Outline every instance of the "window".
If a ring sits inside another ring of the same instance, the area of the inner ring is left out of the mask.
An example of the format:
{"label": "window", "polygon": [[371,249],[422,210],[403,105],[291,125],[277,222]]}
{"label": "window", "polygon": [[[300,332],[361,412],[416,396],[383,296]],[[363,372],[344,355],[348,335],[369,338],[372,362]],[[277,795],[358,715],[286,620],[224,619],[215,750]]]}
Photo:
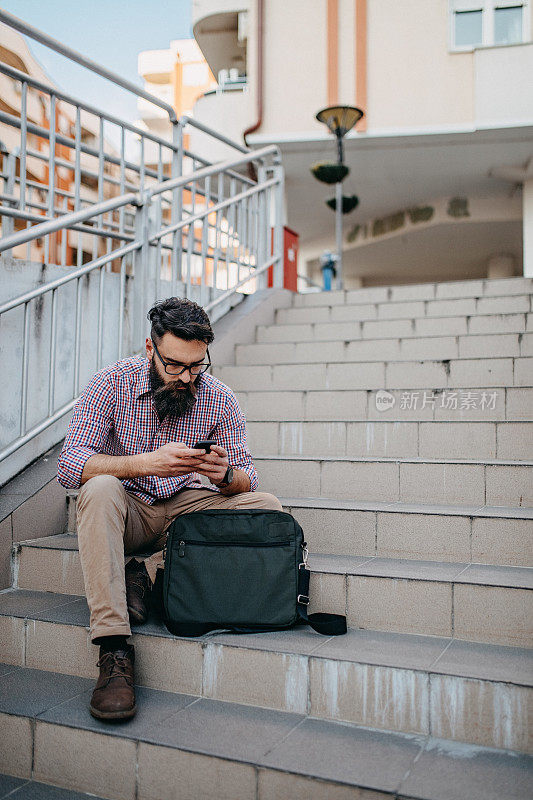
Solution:
{"label": "window", "polygon": [[529,31],[530,23],[530,6],[531,0],[507,0],[450,0],[450,46],[452,50],[467,51],[479,47],[491,47],[497,45],[508,45],[521,43],[530,39]]}
{"label": "window", "polygon": [[514,44],[522,41],[523,9],[521,5],[494,9],[494,44]]}
{"label": "window", "polygon": [[455,46],[461,46],[476,45],[482,43],[482,9],[469,11],[459,11],[455,12]]}

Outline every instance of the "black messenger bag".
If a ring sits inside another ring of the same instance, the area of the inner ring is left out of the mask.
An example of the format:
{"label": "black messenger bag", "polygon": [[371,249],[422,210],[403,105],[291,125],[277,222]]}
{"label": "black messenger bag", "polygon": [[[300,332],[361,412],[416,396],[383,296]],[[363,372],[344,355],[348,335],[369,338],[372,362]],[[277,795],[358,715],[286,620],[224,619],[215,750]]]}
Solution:
{"label": "black messenger bag", "polygon": [[346,633],[346,618],[339,615],[317,613],[308,615],[310,573],[307,567],[307,549],[301,526],[290,514],[282,511],[262,509],[217,509],[187,513],[177,516],[169,526],[161,591],[163,619],[170,633],[181,636],[199,636],[212,630],[221,629],[242,633],[280,630],[307,623],[317,632],[327,635]]}

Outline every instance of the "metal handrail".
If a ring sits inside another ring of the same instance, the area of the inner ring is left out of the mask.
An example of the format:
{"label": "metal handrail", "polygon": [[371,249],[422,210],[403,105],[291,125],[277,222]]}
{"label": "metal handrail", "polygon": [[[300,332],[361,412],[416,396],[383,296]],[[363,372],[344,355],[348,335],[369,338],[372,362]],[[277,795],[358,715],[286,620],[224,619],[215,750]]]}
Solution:
{"label": "metal handrail", "polygon": [[[0,240],[0,253],[17,246],[58,231],[89,219],[93,217],[131,204],[136,205],[141,205],[147,202],[153,197],[162,193],[176,189],[190,183],[192,179],[196,181],[214,174],[223,172],[232,167],[247,163],[252,160],[263,158],[273,153],[279,154],[279,149],[277,145],[269,145],[265,147],[211,166],[205,167],[195,172],[193,177],[189,175],[161,182],[146,190],[142,193],[130,193],[97,203],[86,209],[71,212],[62,216],[36,225]],[[210,208],[208,213],[212,213]]]}
{"label": "metal handrail", "polygon": [[55,51],[106,79],[164,109],[168,114],[171,122],[177,122],[177,117],[173,107],[126,79],[111,71],[51,37],[17,17],[0,8],[0,21]]}
{"label": "metal handrail", "polygon": [[[269,145],[256,150],[249,151],[244,155],[238,158],[233,158],[217,164],[202,168],[194,173],[194,179],[199,180],[218,172],[222,172],[231,167],[243,165],[254,160],[260,160],[271,154],[274,154],[279,157],[280,151],[278,145]],[[191,176],[187,175],[170,179],[150,187],[145,190],[145,197],[149,199],[164,192],[176,189],[183,186],[191,180]]]}
{"label": "metal handrail", "polygon": [[[132,132],[142,136],[171,149],[176,149],[175,144],[166,140],[147,130],[144,130],[105,111],[98,109],[94,106],[67,93],[62,90],[54,88],[47,84],[21,71],[0,60],[0,72],[22,83],[26,83],[30,86],[46,93],[53,91],[57,98],[71,105],[76,106],[91,114],[101,117],[112,123],[126,128]],[[3,15],[0,9],[0,18]]]}

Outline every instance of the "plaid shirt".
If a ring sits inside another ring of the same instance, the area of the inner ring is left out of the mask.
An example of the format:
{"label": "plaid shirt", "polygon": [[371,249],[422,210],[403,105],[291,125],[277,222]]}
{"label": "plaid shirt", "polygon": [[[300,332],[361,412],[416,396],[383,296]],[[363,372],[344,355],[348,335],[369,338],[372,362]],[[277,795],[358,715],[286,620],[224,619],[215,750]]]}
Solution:
{"label": "plaid shirt", "polygon": [[[125,456],[152,451],[170,442],[183,442],[191,449],[197,440],[212,438],[228,452],[230,465],[247,473],[250,478],[250,491],[254,491],[258,484],[257,473],[246,445],[245,417],[232,390],[218,379],[208,373],[203,373],[196,381],[198,387],[197,400],[193,408],[180,417],[167,416],[161,423],[154,406],[150,386],[148,358],[137,356],[121,360],[97,372],[77,402],[58,461],[58,482],[66,488],[79,488],[85,462],[94,454]],[[178,477],[161,477],[153,476],[121,479],[125,489],[149,504],[168,498],[184,487],[208,489],[219,492],[218,486],[201,484],[199,473],[192,472]]]}

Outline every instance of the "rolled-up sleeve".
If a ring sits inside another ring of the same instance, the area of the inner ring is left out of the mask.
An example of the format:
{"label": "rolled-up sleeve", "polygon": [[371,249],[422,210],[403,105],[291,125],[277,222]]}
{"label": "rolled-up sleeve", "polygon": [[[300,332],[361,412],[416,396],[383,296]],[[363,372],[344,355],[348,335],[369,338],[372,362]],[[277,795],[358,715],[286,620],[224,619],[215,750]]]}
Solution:
{"label": "rolled-up sleeve", "polygon": [[226,395],[226,401],[222,419],[218,422],[213,431],[213,436],[216,440],[218,445],[224,448],[228,453],[229,465],[247,473],[250,479],[250,491],[256,491],[258,484],[258,478],[251,454],[247,448],[246,439],[246,419],[233,392]]}
{"label": "rolled-up sleeve", "polygon": [[74,408],[73,416],[68,427],[63,447],[58,460],[57,480],[64,488],[79,488],[81,484],[81,478],[86,461],[92,456],[102,452],[113,422],[114,400],[114,394],[108,378],[104,373],[98,372],[93,378],[77,402]]}

